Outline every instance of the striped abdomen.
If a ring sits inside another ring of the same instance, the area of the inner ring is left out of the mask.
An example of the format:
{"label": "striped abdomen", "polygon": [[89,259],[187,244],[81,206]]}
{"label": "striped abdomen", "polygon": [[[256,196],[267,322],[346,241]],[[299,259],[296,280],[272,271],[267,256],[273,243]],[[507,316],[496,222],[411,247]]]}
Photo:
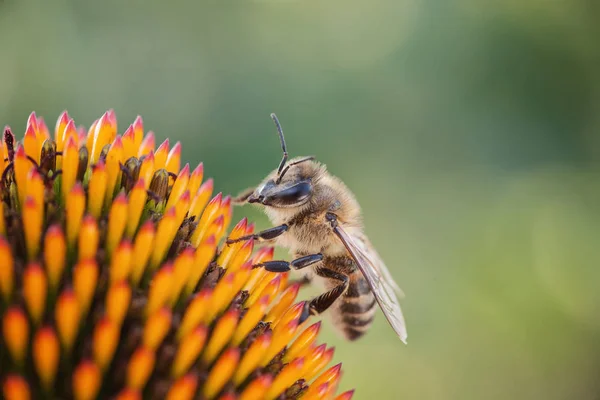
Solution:
{"label": "striped abdomen", "polygon": [[331,314],[334,324],[348,340],[356,340],[366,333],[372,324],[374,319],[377,308],[377,302],[367,282],[360,271],[357,270],[349,275],[349,285],[346,291],[331,307]]}

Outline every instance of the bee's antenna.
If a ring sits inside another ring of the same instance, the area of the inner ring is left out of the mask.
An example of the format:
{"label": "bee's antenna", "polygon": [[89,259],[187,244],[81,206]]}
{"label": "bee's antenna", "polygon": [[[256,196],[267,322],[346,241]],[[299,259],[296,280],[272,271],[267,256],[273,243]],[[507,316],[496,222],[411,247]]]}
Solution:
{"label": "bee's antenna", "polygon": [[288,154],[286,145],[281,125],[275,113],[271,113],[270,116],[274,122],[276,126],[278,132],[283,153],[283,157],[279,165],[278,170],[278,175],[281,174],[282,170],[284,167],[286,163],[288,158]]}

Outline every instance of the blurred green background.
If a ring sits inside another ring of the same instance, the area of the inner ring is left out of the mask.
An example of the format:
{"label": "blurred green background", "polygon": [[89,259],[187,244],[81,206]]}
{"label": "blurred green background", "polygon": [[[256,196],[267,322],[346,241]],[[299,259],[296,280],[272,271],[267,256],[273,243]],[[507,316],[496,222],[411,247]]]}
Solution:
{"label": "blurred green background", "polygon": [[[268,113],[276,112],[281,119],[292,155],[315,155],[354,190],[364,209],[367,232],[407,295],[402,303],[408,323],[409,346],[402,345],[380,314],[371,333],[356,343],[344,343],[327,324],[323,337],[337,348],[335,360],[345,362],[344,388],[357,387],[356,399],[598,399],[600,395],[600,249],[600,168],[600,4],[595,0],[548,1],[452,0],[370,0],[158,1],[6,0],[0,1],[0,120],[19,132],[33,109],[52,125],[63,108],[86,127],[110,107],[115,109],[122,132],[139,113],[161,141],[166,137],[183,142],[183,159],[193,164],[204,160],[206,174],[215,178],[217,190],[233,194],[257,182],[280,161],[280,148]],[[269,221],[254,209],[237,209],[235,219],[248,215],[264,229]]]}

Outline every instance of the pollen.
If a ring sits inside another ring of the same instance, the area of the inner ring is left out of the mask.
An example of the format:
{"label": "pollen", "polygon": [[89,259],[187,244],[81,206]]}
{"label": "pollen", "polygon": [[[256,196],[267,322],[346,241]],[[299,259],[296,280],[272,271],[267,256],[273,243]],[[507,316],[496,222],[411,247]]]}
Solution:
{"label": "pollen", "polygon": [[252,267],[273,257],[273,247],[260,247],[250,240],[227,245],[225,238],[237,238],[254,233],[254,225],[247,220],[233,221],[232,197],[217,191],[215,182],[204,174],[208,168],[203,163],[193,166],[182,160],[182,143],[166,139],[157,145],[156,134],[146,130],[141,116],[119,131],[115,111],[109,110],[84,130],[64,111],[58,118],[51,133],[43,118],[32,112],[18,141],[9,126],[0,140],[0,355],[0,384],[4,399],[57,398],[90,400],[100,398],[130,399],[155,398],[178,399],[330,399],[351,400],[353,391],[336,394],[342,374],[340,363],[330,368],[335,349],[318,343],[320,323],[310,319],[302,324],[299,318],[305,303],[298,300],[299,284],[288,284],[288,276]]}

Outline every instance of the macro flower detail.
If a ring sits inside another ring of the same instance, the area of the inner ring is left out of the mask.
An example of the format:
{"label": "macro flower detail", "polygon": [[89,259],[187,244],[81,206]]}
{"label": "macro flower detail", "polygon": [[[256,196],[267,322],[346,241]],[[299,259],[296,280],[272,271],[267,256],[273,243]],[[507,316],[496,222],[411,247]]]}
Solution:
{"label": "macro flower detail", "polygon": [[203,163],[193,169],[187,164],[181,166],[181,144],[171,145],[168,139],[156,147],[154,133],[145,131],[140,116],[120,135],[112,109],[86,129],[77,126],[65,111],[58,119],[52,136],[43,119],[31,113],[22,140],[18,141],[10,128],[5,127],[0,145],[0,299],[1,303],[0,382],[4,399],[60,398],[171,399],[351,399],[353,391],[337,394],[342,364],[330,366],[335,350],[317,342],[321,322],[299,320],[304,303],[296,299],[300,286],[285,275],[252,267],[273,257],[273,247],[255,249],[252,241],[221,245],[225,237],[236,238],[253,233],[253,225],[244,218],[227,233],[232,217],[231,197],[213,193],[213,180],[204,180]]}

